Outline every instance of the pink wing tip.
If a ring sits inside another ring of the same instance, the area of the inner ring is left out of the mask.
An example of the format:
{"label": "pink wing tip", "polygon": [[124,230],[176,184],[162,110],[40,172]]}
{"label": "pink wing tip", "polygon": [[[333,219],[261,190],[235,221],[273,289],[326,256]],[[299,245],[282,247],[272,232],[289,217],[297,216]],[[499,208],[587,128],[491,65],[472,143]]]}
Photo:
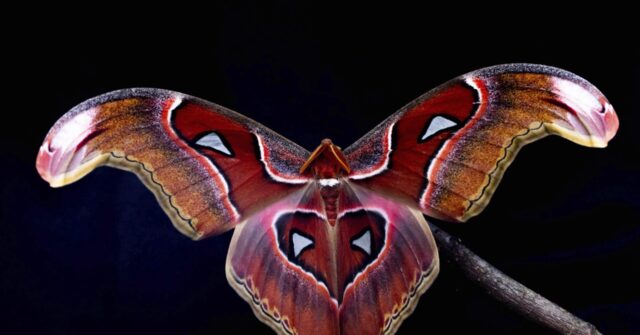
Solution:
{"label": "pink wing tip", "polygon": [[80,167],[89,159],[95,157],[95,153],[88,153],[86,145],[88,141],[101,133],[93,130],[93,125],[95,110],[87,110],[77,113],[69,113],[61,118],[54,126],[48,134],[39,150],[36,161],[36,168],[41,177],[48,182],[53,187],[59,187],[74,181],[78,178],[82,176],[82,174],[73,175],[79,167]]}
{"label": "pink wing tip", "polygon": [[588,129],[588,133],[597,140],[592,145],[596,147],[605,147],[608,143],[616,134],[619,127],[619,121],[614,109],[604,96],[601,96],[599,100],[600,108],[593,108],[591,111],[583,110],[580,118],[584,126]]}
{"label": "pink wing tip", "polygon": [[57,187],[65,185],[73,181],[67,174],[72,173],[83,164],[85,158],[87,158],[85,154],[86,150],[83,146],[79,150],[75,150],[75,146],[70,148],[55,148],[47,138],[40,148],[36,160],[36,168],[41,177],[53,187]]}
{"label": "pink wing tip", "polygon": [[45,141],[40,148],[37,156],[36,163],[36,168],[41,177],[46,181],[49,182],[52,180],[52,169],[51,164],[53,160],[54,154],[49,145],[49,141]]}
{"label": "pink wing tip", "polygon": [[573,140],[580,144],[593,147],[605,147],[610,140],[615,136],[619,126],[619,120],[612,106],[600,91],[591,84],[580,78],[554,78],[552,92],[556,94],[556,99],[568,112],[566,120],[570,125],[568,128],[572,133],[566,134],[568,138]]}
{"label": "pink wing tip", "polygon": [[603,104],[604,108],[604,112],[602,115],[601,119],[604,125],[604,138],[607,143],[614,137],[618,130],[619,126],[619,120],[616,113],[612,106],[609,102],[605,101]]}

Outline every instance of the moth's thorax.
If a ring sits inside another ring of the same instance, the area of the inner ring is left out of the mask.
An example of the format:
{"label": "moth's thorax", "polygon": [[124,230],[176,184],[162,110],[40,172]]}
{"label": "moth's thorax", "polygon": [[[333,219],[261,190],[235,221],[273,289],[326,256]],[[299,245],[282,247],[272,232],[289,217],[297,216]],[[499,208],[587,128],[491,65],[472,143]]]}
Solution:
{"label": "moth's thorax", "polygon": [[331,226],[335,226],[337,218],[337,213],[341,189],[341,177],[349,173],[350,169],[342,152],[340,147],[334,145],[330,139],[324,139],[318,147],[314,150],[300,169],[301,174],[314,178],[318,184],[320,191],[326,216],[328,221]]}
{"label": "moth's thorax", "polygon": [[350,168],[341,150],[341,148],[332,143],[332,141],[328,139],[324,139],[314,152],[310,155],[305,163],[300,167],[300,173],[307,176],[318,179],[333,179],[338,178],[347,174],[350,172]]}

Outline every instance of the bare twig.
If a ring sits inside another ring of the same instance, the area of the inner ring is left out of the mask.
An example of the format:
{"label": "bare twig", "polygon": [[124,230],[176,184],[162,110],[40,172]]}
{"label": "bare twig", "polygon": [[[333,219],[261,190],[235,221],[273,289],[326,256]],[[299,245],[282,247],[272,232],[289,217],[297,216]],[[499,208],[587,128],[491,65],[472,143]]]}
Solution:
{"label": "bare twig", "polygon": [[469,278],[476,282],[492,296],[532,320],[563,334],[595,335],[600,333],[593,325],[580,319],[566,310],[519,283],[485,261],[462,244],[454,237],[434,225],[430,224],[431,229],[437,242],[440,251],[455,261],[465,274]]}

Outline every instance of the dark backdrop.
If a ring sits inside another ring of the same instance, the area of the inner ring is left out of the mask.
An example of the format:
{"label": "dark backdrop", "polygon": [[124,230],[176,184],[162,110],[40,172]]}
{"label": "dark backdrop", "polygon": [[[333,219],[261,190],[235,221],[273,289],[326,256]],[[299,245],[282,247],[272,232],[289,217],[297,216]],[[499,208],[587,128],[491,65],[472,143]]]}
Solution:
{"label": "dark backdrop", "polygon": [[[139,86],[166,88],[202,97],[243,113],[311,150],[326,136],[345,147],[404,104],[450,78],[481,67],[510,62],[533,62],[561,67],[581,75],[601,89],[616,108],[622,127],[606,150],[583,148],[553,136],[527,147],[519,154],[485,212],[465,225],[442,225],[498,268],[599,327],[606,334],[640,334],[640,220],[639,141],[635,128],[638,124],[640,76],[637,34],[615,22],[603,22],[602,15],[580,16],[535,9],[508,15],[461,17],[426,8],[356,7],[280,4],[258,6],[234,5],[197,9],[157,5],[158,13],[114,5],[62,16],[39,7],[45,14],[25,15],[19,24],[3,29],[5,48],[4,83],[11,87],[3,96],[3,151],[0,220],[0,332],[99,333],[267,334],[272,332],[254,317],[248,305],[228,287],[223,268],[231,233],[194,243],[175,231],[151,195],[132,174],[102,168],[71,186],[53,190],[40,179],[34,167],[37,150],[50,126],[71,107],[88,98],[114,89]],[[495,334],[538,334],[548,332],[501,306],[467,280],[444,258],[441,275],[400,329],[399,334],[465,333],[470,330]]]}

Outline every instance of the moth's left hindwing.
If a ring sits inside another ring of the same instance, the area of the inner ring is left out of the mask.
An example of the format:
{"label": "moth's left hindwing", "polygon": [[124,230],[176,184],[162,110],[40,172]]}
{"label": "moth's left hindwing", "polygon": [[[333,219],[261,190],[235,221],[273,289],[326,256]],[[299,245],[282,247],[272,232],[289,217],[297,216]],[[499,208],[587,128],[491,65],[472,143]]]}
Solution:
{"label": "moth's left hindwing", "polygon": [[218,105],[179,93],[156,89],[127,89],[105,94],[82,103],[63,116],[52,128],[40,150],[37,161],[38,172],[54,187],[64,186],[81,178],[98,166],[107,165],[135,172],[154,194],[178,230],[195,239],[224,232],[232,228],[244,217],[262,208],[269,203],[299,188],[308,180],[297,173],[309,153],[305,150],[252,120]]}
{"label": "moth's left hindwing", "polygon": [[351,334],[393,334],[401,323],[413,310],[420,296],[431,284],[439,270],[438,254],[432,235],[421,213],[356,186],[345,184],[340,195],[342,204],[335,227],[330,224],[318,204],[319,190],[314,182],[305,190],[288,196],[236,227],[227,259],[227,277],[230,283],[241,296],[250,303],[256,316],[280,334],[316,334],[320,335]]}

